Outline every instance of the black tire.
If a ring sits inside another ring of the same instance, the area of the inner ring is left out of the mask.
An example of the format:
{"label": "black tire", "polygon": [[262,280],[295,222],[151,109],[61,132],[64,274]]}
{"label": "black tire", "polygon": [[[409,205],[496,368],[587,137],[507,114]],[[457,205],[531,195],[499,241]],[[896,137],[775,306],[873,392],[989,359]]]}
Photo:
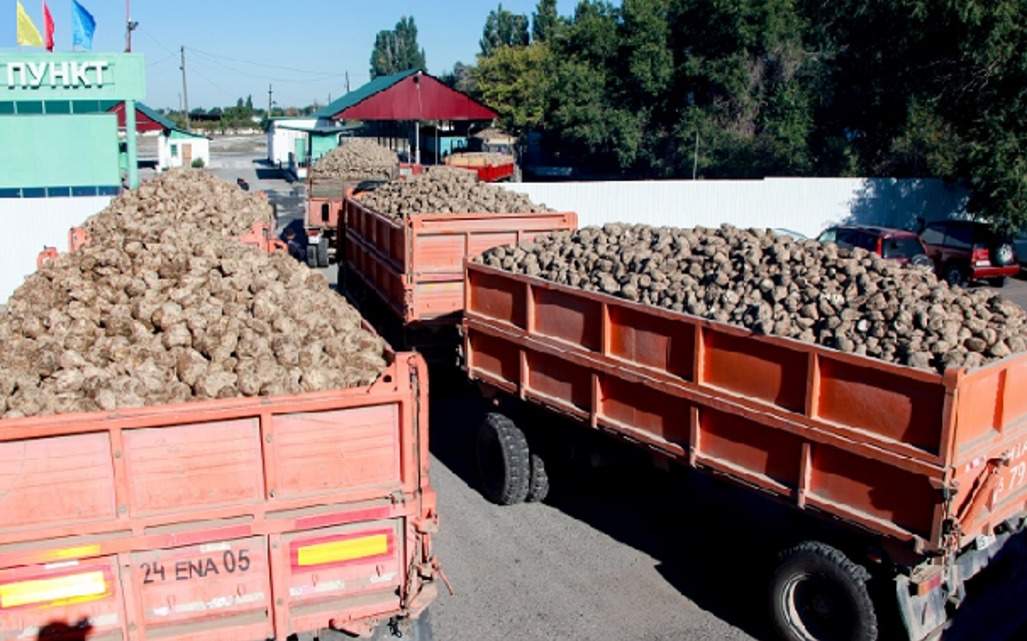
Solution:
{"label": "black tire", "polygon": [[320,238],[316,247],[316,254],[317,266],[322,268],[330,266],[329,265],[328,238],[322,235]]}
{"label": "black tire", "polygon": [[989,285],[996,288],[1000,288],[1004,287],[1007,281],[1007,277],[997,277],[988,279]]}
{"label": "black tire", "polygon": [[500,505],[511,505],[523,502],[528,495],[531,475],[528,442],[523,432],[509,418],[497,413],[489,413],[479,428],[476,443],[476,456],[482,494],[489,500]]}
{"label": "black tire", "polygon": [[[425,609],[418,618],[412,620],[408,619],[399,620],[397,625],[393,626],[389,623],[384,623],[376,629],[370,641],[396,641],[400,639],[407,641],[432,641],[433,635],[430,619],[430,609]],[[323,638],[318,641],[330,641]]]}
{"label": "black tire", "polygon": [[819,542],[804,542],[784,552],[772,577],[770,591],[772,620],[779,636],[786,641],[876,641],[878,637],[878,618],[867,586],[870,576],[866,569],[852,561],[838,549]]}
{"label": "black tire", "polygon": [[317,247],[313,245],[308,244],[306,248],[306,263],[308,267],[313,268],[317,268]]}
{"label": "black tire", "polygon": [[549,494],[550,488],[550,480],[546,471],[545,461],[538,453],[532,452],[530,455],[530,481],[528,494],[526,500],[528,502],[543,502]]}
{"label": "black tire", "polygon": [[945,267],[941,276],[951,286],[958,286],[962,287],[966,285],[967,279],[966,272],[958,265],[954,264],[950,264]]}

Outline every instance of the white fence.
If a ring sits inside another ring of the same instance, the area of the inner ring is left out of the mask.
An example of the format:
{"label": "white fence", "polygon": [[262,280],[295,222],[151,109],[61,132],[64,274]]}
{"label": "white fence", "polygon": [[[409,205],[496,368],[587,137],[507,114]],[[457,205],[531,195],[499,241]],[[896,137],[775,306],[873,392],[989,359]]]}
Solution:
{"label": "white fence", "polygon": [[54,246],[61,252],[67,251],[69,229],[84,222],[87,218],[103,209],[111,200],[110,196],[98,197],[23,198],[0,198],[0,216],[4,229],[0,237],[0,304],[5,303],[10,295],[36,268],[36,258],[44,246]]}
{"label": "white fence", "polygon": [[912,228],[920,215],[928,221],[960,214],[965,208],[967,193],[962,187],[936,179],[845,178],[768,178],[760,180],[697,180],[527,183],[504,184],[509,189],[527,194],[535,201],[556,209],[578,212],[580,226],[599,225],[609,222],[624,222],[685,227],[698,226],[714,227],[727,223],[740,227],[784,228],[813,237],[830,224],[853,223]]}

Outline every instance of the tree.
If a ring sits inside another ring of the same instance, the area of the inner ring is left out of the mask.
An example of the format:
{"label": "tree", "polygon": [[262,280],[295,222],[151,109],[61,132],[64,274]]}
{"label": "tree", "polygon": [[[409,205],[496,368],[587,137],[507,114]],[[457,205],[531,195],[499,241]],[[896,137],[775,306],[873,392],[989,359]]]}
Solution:
{"label": "tree", "polygon": [[535,11],[532,16],[532,39],[536,42],[545,42],[554,36],[559,26],[560,18],[557,9],[557,4],[556,0],[539,0]]}
{"label": "tree", "polygon": [[475,67],[458,61],[454,65],[452,71],[445,73],[440,76],[440,80],[445,84],[461,92],[472,95],[478,95],[475,77],[474,75]]}
{"label": "tree", "polygon": [[248,111],[252,112],[253,108],[253,102],[252,95],[248,95],[245,102],[245,107]]}
{"label": "tree", "polygon": [[241,97],[237,99],[236,108],[241,109],[244,107],[244,101]]}
{"label": "tree", "polygon": [[500,47],[488,56],[479,56],[477,66],[471,73],[478,96],[499,113],[501,125],[506,129],[518,133],[543,126],[547,103],[547,71],[550,65],[549,48],[543,43],[534,43],[525,47]]}
{"label": "tree", "polygon": [[417,40],[417,28],[413,17],[402,17],[393,30],[383,30],[377,34],[370,60],[370,73],[372,78],[382,75],[386,75],[413,69],[422,70],[426,68],[426,60],[424,50],[419,47]]}
{"label": "tree", "polygon": [[528,17],[521,14],[515,14],[503,8],[501,2],[496,10],[491,11],[487,17],[480,43],[481,55],[488,56],[500,47],[509,46],[524,46],[529,44]]}

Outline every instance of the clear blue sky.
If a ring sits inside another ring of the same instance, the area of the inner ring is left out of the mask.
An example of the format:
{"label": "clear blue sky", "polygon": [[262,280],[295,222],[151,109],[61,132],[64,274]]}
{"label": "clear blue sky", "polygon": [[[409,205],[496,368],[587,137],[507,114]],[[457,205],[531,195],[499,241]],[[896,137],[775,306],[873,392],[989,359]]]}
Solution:
{"label": "clear blue sky", "polygon": [[[273,85],[276,104],[301,106],[341,95],[346,85],[342,74],[349,70],[351,89],[368,80],[369,57],[377,31],[392,28],[402,15],[414,15],[430,73],[438,74],[451,69],[456,61],[473,62],[486,16],[498,3],[484,0],[296,0],[291,2],[258,0],[132,0],[132,15],[141,24],[133,37],[133,51],[144,54],[147,63],[148,89],[147,103],[155,107],[178,107],[181,87],[177,48],[186,46],[189,106],[223,106],[252,93],[255,104],[266,106],[269,81]],[[121,51],[124,47],[124,0],[79,0],[97,19],[94,51]],[[47,0],[56,25],[56,50],[70,50],[70,0]],[[15,46],[15,0],[3,0],[6,15],[0,14],[0,49],[9,50]],[[537,0],[505,0],[502,5],[513,12],[531,14]],[[42,30],[41,1],[23,0],[23,4],[37,26]],[[558,0],[560,13],[570,15],[577,0]]]}

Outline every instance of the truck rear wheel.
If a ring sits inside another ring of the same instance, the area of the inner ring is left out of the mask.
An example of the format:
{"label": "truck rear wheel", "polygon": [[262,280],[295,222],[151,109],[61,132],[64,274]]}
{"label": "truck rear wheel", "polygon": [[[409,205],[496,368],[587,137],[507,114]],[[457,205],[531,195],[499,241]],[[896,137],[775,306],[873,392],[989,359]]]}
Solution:
{"label": "truck rear wheel", "polygon": [[550,481],[546,469],[544,460],[538,453],[532,452],[530,455],[530,481],[528,494],[526,500],[529,502],[541,502],[545,500],[550,490]]}
{"label": "truck rear wheel", "polygon": [[[430,609],[425,609],[417,619],[402,619],[397,622],[385,623],[377,628],[370,641],[394,641],[401,639],[408,641],[432,641],[433,636],[430,618]],[[318,641],[328,641],[323,638]]]}
{"label": "truck rear wheel", "polygon": [[487,499],[500,505],[511,505],[522,502],[527,498],[530,486],[531,475],[530,456],[528,443],[523,431],[506,416],[496,413],[489,413],[479,428],[476,443],[476,455],[482,492]]}
{"label": "truck rear wheel", "polygon": [[328,239],[326,236],[322,235],[318,241],[316,254],[317,266],[323,268],[329,266],[329,256]]}
{"label": "truck rear wheel", "polygon": [[784,552],[771,581],[771,595],[772,618],[780,637],[789,641],[875,641],[878,637],[878,621],[867,586],[870,576],[866,569],[854,563],[844,554],[835,548],[819,542],[804,542]]}

